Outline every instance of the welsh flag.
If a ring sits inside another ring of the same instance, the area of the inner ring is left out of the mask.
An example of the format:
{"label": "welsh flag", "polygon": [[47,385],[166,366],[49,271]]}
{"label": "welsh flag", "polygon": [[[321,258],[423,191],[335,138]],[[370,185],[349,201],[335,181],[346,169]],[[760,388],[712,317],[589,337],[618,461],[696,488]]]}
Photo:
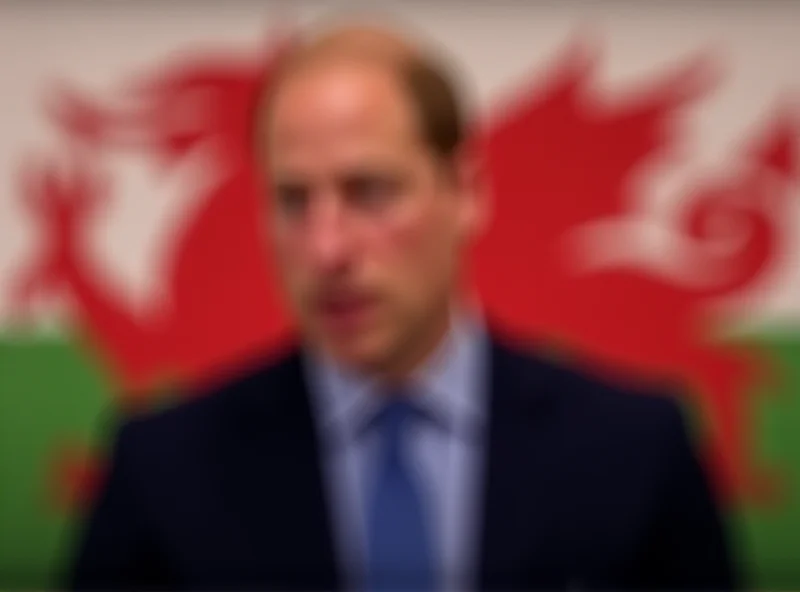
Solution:
{"label": "welsh flag", "polygon": [[[789,95],[800,82],[794,54],[800,5],[721,3],[713,12],[691,3],[666,7],[524,4],[465,3],[460,11],[457,3],[406,4],[403,15],[430,32],[475,81],[476,131],[470,147],[482,157],[494,206],[492,226],[471,255],[471,274],[491,315],[509,330],[546,345],[597,375],[617,380],[675,383],[692,418],[721,497],[729,506],[746,570],[760,589],[785,589],[800,584],[795,558],[800,544],[800,197],[800,105]],[[78,6],[49,13],[34,4],[1,9],[0,32],[9,55],[19,58],[4,89],[0,148],[0,588],[53,588],[74,554],[76,524],[103,478],[104,456],[114,418],[129,411],[176,403],[175,394],[228,377],[241,363],[282,341],[293,329],[274,279],[264,233],[264,196],[255,172],[250,130],[258,91],[291,38],[276,26],[277,15],[246,2],[235,7]],[[312,2],[296,4],[298,22],[320,11]]]}

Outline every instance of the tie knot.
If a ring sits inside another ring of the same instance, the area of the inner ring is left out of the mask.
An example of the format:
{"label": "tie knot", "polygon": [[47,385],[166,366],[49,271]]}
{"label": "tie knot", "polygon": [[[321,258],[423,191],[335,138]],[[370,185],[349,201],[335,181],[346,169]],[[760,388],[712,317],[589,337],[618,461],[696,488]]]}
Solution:
{"label": "tie knot", "polygon": [[411,403],[403,397],[392,401],[388,403],[380,410],[375,419],[375,423],[380,430],[389,437],[398,436],[418,412],[417,408]]}
{"label": "tie knot", "polygon": [[377,430],[382,443],[382,448],[388,456],[397,459],[403,455],[401,451],[405,446],[406,434],[411,423],[420,417],[421,411],[418,407],[409,401],[407,397],[394,398],[384,405],[374,417],[372,423],[373,428]]}

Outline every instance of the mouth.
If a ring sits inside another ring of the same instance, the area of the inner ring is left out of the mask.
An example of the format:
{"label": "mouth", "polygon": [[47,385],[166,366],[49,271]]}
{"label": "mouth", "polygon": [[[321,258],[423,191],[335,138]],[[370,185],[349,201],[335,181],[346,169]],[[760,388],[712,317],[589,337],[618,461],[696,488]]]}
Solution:
{"label": "mouth", "polygon": [[344,336],[357,330],[363,326],[369,315],[374,310],[376,303],[375,298],[362,294],[343,294],[345,295],[328,296],[321,298],[318,303],[318,310],[324,329],[328,332],[338,336]]}

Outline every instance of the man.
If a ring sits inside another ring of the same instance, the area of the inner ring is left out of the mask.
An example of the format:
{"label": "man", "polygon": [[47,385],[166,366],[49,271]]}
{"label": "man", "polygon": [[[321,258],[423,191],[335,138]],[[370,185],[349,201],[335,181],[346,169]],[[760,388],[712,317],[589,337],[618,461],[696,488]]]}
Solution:
{"label": "man", "polygon": [[127,423],[117,437],[109,480],[90,519],[74,574],[74,588],[243,589],[469,589],[660,588],[729,589],[735,584],[721,521],[675,402],[658,394],[626,392],[501,341],[462,286],[462,257],[486,219],[485,197],[476,189],[475,169],[463,147],[464,125],[455,93],[443,74],[411,43],[382,29],[350,26],[303,47],[288,57],[276,86],[265,97],[256,128],[265,175],[271,181],[270,233],[282,280],[298,318],[303,345],[214,391],[173,409]]}

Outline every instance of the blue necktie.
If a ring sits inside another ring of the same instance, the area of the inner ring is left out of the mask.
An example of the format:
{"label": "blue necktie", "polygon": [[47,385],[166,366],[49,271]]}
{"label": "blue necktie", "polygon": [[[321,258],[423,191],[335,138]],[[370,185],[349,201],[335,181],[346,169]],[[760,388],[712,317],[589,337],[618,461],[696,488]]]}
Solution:
{"label": "blue necktie", "polygon": [[408,592],[433,590],[435,586],[431,545],[420,492],[402,445],[403,436],[411,422],[418,417],[418,412],[407,401],[395,400],[387,405],[378,416],[375,427],[380,431],[380,443],[373,490],[367,494],[367,564],[365,588],[370,591],[383,591],[392,590]]}

